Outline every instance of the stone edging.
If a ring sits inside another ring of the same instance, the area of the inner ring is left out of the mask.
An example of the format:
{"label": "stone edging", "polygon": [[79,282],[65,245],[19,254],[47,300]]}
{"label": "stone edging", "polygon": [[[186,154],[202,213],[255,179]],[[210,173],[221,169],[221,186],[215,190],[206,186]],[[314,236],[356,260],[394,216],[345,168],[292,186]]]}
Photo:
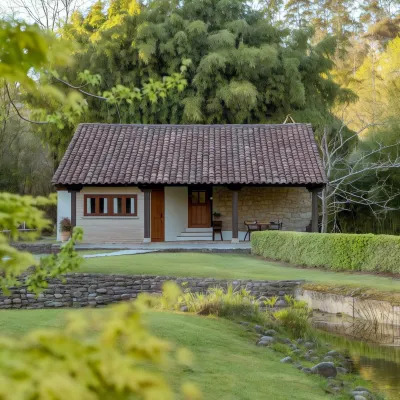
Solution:
{"label": "stone edging", "polygon": [[11,296],[0,296],[0,309],[27,309],[50,308],[81,307],[101,307],[113,303],[134,298],[139,294],[143,292],[157,294],[161,293],[163,283],[167,281],[174,281],[183,288],[195,292],[203,292],[212,287],[225,287],[229,284],[239,288],[246,288],[250,293],[258,298],[262,297],[281,296],[288,294],[293,295],[296,288],[304,281],[283,281],[221,280],[210,278],[191,278],[145,275],[113,275],[81,273],[65,274],[65,281],[58,279],[51,279],[48,286],[37,298],[34,293],[29,293],[25,287],[11,288]]}

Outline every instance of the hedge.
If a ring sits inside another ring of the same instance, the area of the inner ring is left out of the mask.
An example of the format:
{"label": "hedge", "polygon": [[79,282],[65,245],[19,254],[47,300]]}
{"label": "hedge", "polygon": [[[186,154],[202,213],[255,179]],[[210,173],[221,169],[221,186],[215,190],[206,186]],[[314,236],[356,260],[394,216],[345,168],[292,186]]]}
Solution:
{"label": "hedge", "polygon": [[273,259],[310,267],[320,267],[340,271],[359,271],[382,272],[400,273],[400,237],[388,235],[358,234],[329,234],[271,231],[254,232],[251,237],[252,253]]}

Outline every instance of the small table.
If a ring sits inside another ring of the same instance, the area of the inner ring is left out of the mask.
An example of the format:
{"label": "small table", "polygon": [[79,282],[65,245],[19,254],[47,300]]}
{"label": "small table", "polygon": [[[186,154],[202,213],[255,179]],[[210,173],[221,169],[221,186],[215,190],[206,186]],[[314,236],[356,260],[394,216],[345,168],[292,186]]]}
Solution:
{"label": "small table", "polygon": [[260,223],[258,222],[254,225],[256,225],[259,231],[265,230],[269,230],[270,228],[270,223]]}

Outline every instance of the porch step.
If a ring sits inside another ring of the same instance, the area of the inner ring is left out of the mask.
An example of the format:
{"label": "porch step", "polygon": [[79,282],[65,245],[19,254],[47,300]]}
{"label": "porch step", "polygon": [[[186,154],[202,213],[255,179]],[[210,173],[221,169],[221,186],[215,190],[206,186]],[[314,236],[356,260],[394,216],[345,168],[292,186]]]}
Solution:
{"label": "porch step", "polygon": [[209,236],[177,236],[177,241],[212,241],[212,235],[207,235]]}
{"label": "porch step", "polygon": [[212,233],[212,229],[211,227],[209,228],[185,228],[185,233],[196,233],[203,232]]}
{"label": "porch step", "polygon": [[182,237],[209,237],[212,232],[213,231],[204,231],[206,232],[200,231],[194,231],[190,232],[183,232],[179,235]]}

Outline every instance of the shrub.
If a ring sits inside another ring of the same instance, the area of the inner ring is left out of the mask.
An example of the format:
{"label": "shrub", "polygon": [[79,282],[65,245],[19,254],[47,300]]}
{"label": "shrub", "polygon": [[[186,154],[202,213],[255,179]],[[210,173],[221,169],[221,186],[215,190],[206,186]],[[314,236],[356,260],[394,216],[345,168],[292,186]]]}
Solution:
{"label": "shrub", "polygon": [[[191,364],[191,355],[186,349],[177,348],[170,343],[151,334],[146,325],[143,316],[148,307],[139,299],[133,302],[125,302],[109,308],[102,313],[84,312],[71,314],[64,328],[35,331],[22,338],[0,337],[0,398],[4,400],[25,399],[52,399],[56,400],[73,399],[89,400],[112,399],[145,399],[150,400],[161,399],[170,400],[174,399],[199,400],[200,396],[198,389],[188,382],[183,382],[180,390],[177,386],[180,382],[172,377],[178,365],[187,366]],[[170,299],[174,295],[166,294]]]}
{"label": "shrub", "polygon": [[321,267],[336,270],[385,272],[400,273],[400,237],[387,235],[358,234],[330,234],[310,233],[265,231],[252,234],[251,240],[253,253],[265,257],[311,267]]}

